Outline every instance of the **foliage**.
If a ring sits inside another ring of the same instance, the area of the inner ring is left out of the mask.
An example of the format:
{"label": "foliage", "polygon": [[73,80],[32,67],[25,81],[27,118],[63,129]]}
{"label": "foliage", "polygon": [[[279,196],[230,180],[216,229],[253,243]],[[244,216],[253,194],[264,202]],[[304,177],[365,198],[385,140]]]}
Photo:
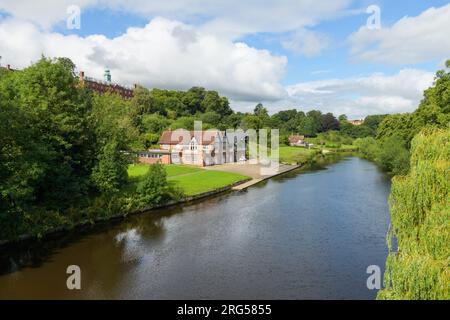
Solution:
{"label": "foliage", "polygon": [[437,72],[433,86],[425,90],[423,99],[416,111],[410,114],[404,114],[390,115],[384,118],[379,127],[377,133],[377,138],[380,139],[387,137],[396,135],[401,137],[406,143],[407,147],[409,147],[411,140],[423,127],[433,125],[442,128],[446,128],[450,122],[450,68],[445,69]]}
{"label": "foliage", "polygon": [[386,171],[390,172],[395,175],[398,174],[406,174],[409,169],[409,152],[405,145],[403,139],[397,136],[392,136],[382,140],[375,159]]}
{"label": "foliage", "polygon": [[[447,67],[447,70],[441,70],[437,72],[434,84],[424,92],[424,98],[416,111],[412,113],[398,114],[374,117],[368,119],[367,125],[373,127],[378,123],[376,139],[377,146],[375,147],[371,144],[361,144],[360,151],[370,159],[377,161],[383,168],[395,174],[403,174],[407,173],[409,166],[409,150],[411,146],[411,141],[416,134],[425,127],[433,126],[439,128],[447,128],[450,121],[450,71]],[[370,146],[371,150],[365,150],[363,149]]]}
{"label": "foliage", "polygon": [[[450,254],[450,202],[448,197],[450,190],[450,129],[425,129],[412,140],[411,172],[406,176],[400,176],[394,177],[390,199],[391,225],[389,237],[390,252],[387,260],[384,284],[386,288],[378,292],[378,299],[450,299],[450,272],[448,261]],[[393,245],[394,237],[397,242],[397,251]]]}
{"label": "foliage", "polygon": [[158,163],[151,165],[148,171],[140,182],[137,187],[137,193],[138,193],[140,202],[144,205],[160,204],[166,199],[168,192],[167,174],[162,164]]}
{"label": "foliage", "polygon": [[95,161],[95,152],[96,148],[94,134],[86,118],[91,106],[91,102],[84,92],[76,88],[76,81],[73,76],[73,64],[64,59],[51,60],[42,58],[39,62],[20,72],[14,72],[0,79],[1,113],[1,149],[2,165],[5,169],[2,173],[3,177],[0,188],[4,204],[9,208],[5,210],[19,211],[33,204],[55,209],[66,208],[76,203],[88,193],[91,169]]}
{"label": "foliage", "polygon": [[339,130],[340,124],[338,120],[336,119],[332,113],[328,113],[323,115],[322,116],[321,122],[322,130],[324,131],[335,130]]}
{"label": "foliage", "polygon": [[129,160],[124,154],[120,152],[119,145],[115,140],[105,145],[98,157],[98,164],[93,168],[92,179],[93,182],[101,192],[109,194],[112,193],[117,193],[128,180],[127,168]]}
{"label": "foliage", "polygon": [[303,164],[311,161],[317,155],[317,150],[304,148],[302,147],[280,146],[279,149],[279,158],[280,162],[284,163],[293,164],[291,163],[299,164]]}
{"label": "foliage", "polygon": [[372,137],[367,137],[363,138],[359,138],[355,140],[353,144],[358,147],[359,153],[365,158],[370,160],[374,160],[376,159],[379,152],[379,147],[376,140]]}

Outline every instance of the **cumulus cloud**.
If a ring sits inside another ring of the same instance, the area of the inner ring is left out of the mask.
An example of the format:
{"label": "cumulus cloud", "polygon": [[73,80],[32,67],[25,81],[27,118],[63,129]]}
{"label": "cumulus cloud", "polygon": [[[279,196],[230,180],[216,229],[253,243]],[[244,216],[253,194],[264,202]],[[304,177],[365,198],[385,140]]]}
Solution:
{"label": "cumulus cloud", "polygon": [[234,39],[246,34],[261,32],[282,32],[295,30],[305,27],[314,25],[323,20],[347,14],[347,8],[353,0],[270,0],[266,1],[254,0],[243,1],[239,0],[173,0],[167,1],[151,0],[41,0],[38,5],[30,4],[31,0],[0,0],[0,10],[4,10],[17,18],[37,23],[41,26],[48,28],[54,24],[63,21],[67,18],[66,10],[69,5],[78,5],[82,10],[96,8],[102,8],[137,14],[147,18],[158,16],[163,16],[173,20],[178,20],[187,23],[194,21],[201,21],[203,29],[215,34]]}
{"label": "cumulus cloud", "polygon": [[450,48],[450,39],[447,30],[450,30],[450,4],[439,8],[432,7],[415,17],[404,17],[390,27],[384,27],[378,30],[370,30],[366,27],[362,27],[356,32],[352,34],[349,38],[352,54],[359,59],[382,63],[387,63],[410,64],[423,62],[432,59],[445,59],[449,58]]}
{"label": "cumulus cloud", "polygon": [[29,23],[25,23],[10,19],[0,24],[0,50],[4,60],[17,67],[23,68],[40,58],[41,54],[51,57],[62,56],[71,58],[79,68],[86,71],[86,75],[100,77],[106,67],[110,68],[115,81],[128,84],[138,83],[148,87],[152,87],[186,89],[195,85],[207,87],[239,100],[250,100],[254,99],[273,100],[282,98],[286,92],[280,84],[287,61],[285,57],[273,55],[265,50],[260,50],[250,47],[244,43],[227,41],[210,35],[200,33],[194,28],[180,22],[159,18],[155,18],[143,28],[129,28],[123,35],[110,39],[101,35],[95,35],[84,37],[73,35],[66,36],[56,33],[41,31]]}
{"label": "cumulus cloud", "polygon": [[295,32],[286,40],[282,41],[282,44],[284,48],[307,57],[313,57],[319,55],[323,50],[329,46],[330,42],[329,37],[324,34],[303,29]]}
{"label": "cumulus cloud", "polygon": [[48,29],[56,23],[64,20],[68,17],[67,8],[72,5],[77,5],[81,8],[86,8],[98,4],[99,0],[41,0],[39,3],[25,0],[0,0],[0,11],[2,10],[14,17],[21,20],[35,23],[44,28]]}
{"label": "cumulus cloud", "polygon": [[316,108],[324,112],[332,112],[338,115],[344,113],[351,117],[361,118],[369,114],[410,112],[416,109],[423,96],[423,91],[433,84],[434,74],[426,71],[414,69],[404,69],[393,75],[375,74],[369,76],[352,78],[334,79],[301,83],[287,87],[289,98],[284,104],[296,105],[308,109]]}

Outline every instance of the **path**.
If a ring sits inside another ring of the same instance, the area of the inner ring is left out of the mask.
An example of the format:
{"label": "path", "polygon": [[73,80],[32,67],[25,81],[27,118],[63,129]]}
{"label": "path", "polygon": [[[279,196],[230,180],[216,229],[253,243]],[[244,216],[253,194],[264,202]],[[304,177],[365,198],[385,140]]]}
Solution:
{"label": "path", "polygon": [[247,188],[260,182],[270,178],[287,172],[296,169],[300,167],[300,165],[292,165],[280,164],[277,172],[266,173],[262,170],[263,166],[259,164],[251,164],[247,162],[243,163],[228,163],[220,165],[216,165],[203,168],[207,170],[222,171],[231,172],[251,177],[253,179],[240,185],[233,187],[233,190],[242,190]]}

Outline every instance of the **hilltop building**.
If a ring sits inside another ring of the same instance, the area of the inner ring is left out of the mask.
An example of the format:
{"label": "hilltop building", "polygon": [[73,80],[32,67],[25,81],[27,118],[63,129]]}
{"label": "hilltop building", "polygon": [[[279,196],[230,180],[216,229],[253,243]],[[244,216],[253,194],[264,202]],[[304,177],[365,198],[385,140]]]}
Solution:
{"label": "hilltop building", "polygon": [[132,99],[134,95],[134,89],[136,85],[133,87],[129,87],[117,84],[111,81],[112,77],[109,69],[106,69],[104,73],[104,80],[99,80],[89,77],[85,76],[84,70],[79,73],[80,86],[90,89],[101,94],[108,92],[119,94],[123,99]]}
{"label": "hilltop building", "polygon": [[349,120],[347,121],[353,125],[358,126],[363,124],[364,122],[364,120],[362,119],[358,119],[360,120]]}

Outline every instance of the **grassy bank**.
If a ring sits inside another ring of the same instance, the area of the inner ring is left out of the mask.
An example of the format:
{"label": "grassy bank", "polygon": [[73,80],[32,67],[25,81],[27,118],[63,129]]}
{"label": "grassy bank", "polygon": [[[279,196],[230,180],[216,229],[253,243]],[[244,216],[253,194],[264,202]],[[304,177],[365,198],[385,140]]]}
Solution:
{"label": "grassy bank", "polygon": [[309,161],[315,157],[318,153],[318,151],[314,149],[309,149],[302,147],[280,146],[279,151],[279,158],[281,163],[294,164],[292,163],[299,164],[303,164]]}
{"label": "grassy bank", "polygon": [[[208,170],[196,167],[170,164],[172,165],[165,165],[164,167],[167,173],[168,181],[181,189],[186,196],[191,196],[211,191],[217,189],[222,188],[240,181],[247,180],[249,177],[233,173],[227,172]],[[136,164],[134,165],[129,165],[128,172],[130,179],[135,186],[149,169],[149,165],[141,164]]]}

